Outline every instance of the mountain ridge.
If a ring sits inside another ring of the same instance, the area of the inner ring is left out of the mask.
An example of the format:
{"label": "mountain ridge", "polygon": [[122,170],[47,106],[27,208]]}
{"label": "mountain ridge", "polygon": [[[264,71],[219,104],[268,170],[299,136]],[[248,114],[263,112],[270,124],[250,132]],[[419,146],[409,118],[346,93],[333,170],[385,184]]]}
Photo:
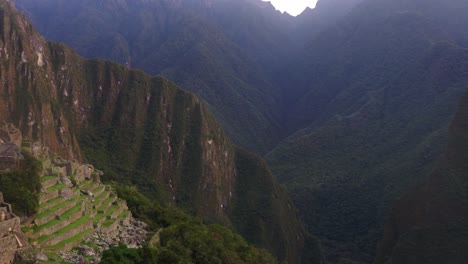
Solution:
{"label": "mountain ridge", "polygon": [[[15,11],[12,2],[2,1],[1,6],[1,48],[0,81],[6,84],[2,89],[0,118],[15,123],[31,140],[40,142],[68,159],[88,160],[106,172],[107,178],[136,185],[148,196],[167,205],[177,205],[205,219],[237,228],[260,246],[275,252],[278,257],[296,263],[300,261],[303,242],[306,236],[295,210],[286,195],[266,168],[242,171],[244,164],[236,162],[236,158],[247,156],[232,143],[199,98],[176,87],[172,82],[160,77],[151,77],[140,71],[132,70],[112,62],[100,60],[85,60],[63,44],[47,42],[35,32],[26,18]],[[237,191],[248,190],[244,183],[245,179],[257,179],[259,184],[265,184],[264,193],[250,193],[245,197],[254,202],[261,200],[263,207],[254,206],[248,211],[241,211],[244,201],[234,203]],[[247,233],[239,224],[242,220],[231,221],[240,216],[258,220],[249,227],[255,230],[267,230],[266,233]],[[252,164],[263,163],[257,158],[253,158]],[[283,226],[288,231],[278,230],[276,226]],[[267,239],[271,235],[276,239]]]}
{"label": "mountain ridge", "polygon": [[[113,44],[117,55],[144,50],[133,45],[154,43],[146,54],[158,54],[155,60],[148,58],[148,67],[156,68],[159,60],[171,65],[157,70],[179,82],[193,85],[190,90],[201,95],[228,133],[240,135],[235,142],[266,156],[274,174],[287,188],[306,221],[307,230],[322,238],[328,262],[351,261],[372,262],[385,220],[397,198],[427,180],[447,140],[448,128],[458,100],[465,92],[467,79],[464,73],[468,35],[464,29],[468,23],[463,12],[468,8],[464,0],[453,0],[448,2],[415,0],[373,1],[321,0],[315,10],[308,10],[296,18],[281,14],[266,5],[261,9],[246,1],[213,1],[209,8],[178,2],[178,9],[155,7],[153,13],[164,10],[149,21],[147,16],[132,16],[136,24],[151,21],[158,26],[144,32],[142,40],[127,44],[138,36],[124,33],[133,27],[124,25],[124,30],[117,31],[107,27],[120,21],[95,16],[96,8],[83,12],[79,23],[70,23],[58,12],[63,9],[54,5],[41,9],[29,0],[18,0],[35,19],[38,28],[49,29],[62,41],[88,45],[90,51],[101,42],[86,39],[94,36],[90,27],[96,25],[115,34],[102,43],[113,43],[103,51],[95,50],[101,57],[112,57]],[[159,38],[161,32],[171,32],[170,39]],[[139,12],[138,8],[124,12]],[[54,22],[43,17],[54,17]]]}

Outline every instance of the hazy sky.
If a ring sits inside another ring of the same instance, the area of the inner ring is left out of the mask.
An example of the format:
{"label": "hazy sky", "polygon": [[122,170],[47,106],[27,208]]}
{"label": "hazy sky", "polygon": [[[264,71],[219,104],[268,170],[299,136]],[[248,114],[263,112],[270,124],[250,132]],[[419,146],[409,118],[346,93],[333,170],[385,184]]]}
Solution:
{"label": "hazy sky", "polygon": [[295,16],[301,13],[307,6],[311,7],[315,7],[317,0],[265,0],[263,1],[271,2],[276,8],[277,9],[283,12],[284,11],[288,12],[290,14]]}

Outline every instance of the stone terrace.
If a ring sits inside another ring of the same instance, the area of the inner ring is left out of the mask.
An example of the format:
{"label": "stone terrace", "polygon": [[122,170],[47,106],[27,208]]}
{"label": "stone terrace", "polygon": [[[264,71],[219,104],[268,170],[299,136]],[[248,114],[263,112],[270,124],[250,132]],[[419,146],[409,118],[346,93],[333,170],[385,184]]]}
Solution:
{"label": "stone terrace", "polygon": [[33,246],[46,253],[70,251],[74,247],[79,246],[86,239],[97,233],[116,238],[125,226],[130,224],[132,217],[124,200],[119,199],[109,186],[102,184],[100,180],[101,172],[97,171],[90,165],[85,165],[70,161],[66,161],[59,158],[42,158],[44,169],[42,177],[41,175],[42,192],[40,196],[40,208],[33,225],[28,230],[27,234]]}

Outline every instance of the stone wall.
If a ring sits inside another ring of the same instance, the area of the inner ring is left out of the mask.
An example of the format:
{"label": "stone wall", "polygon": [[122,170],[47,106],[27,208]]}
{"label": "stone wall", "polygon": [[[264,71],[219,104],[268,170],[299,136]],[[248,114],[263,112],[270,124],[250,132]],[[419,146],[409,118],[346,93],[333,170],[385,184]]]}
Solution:
{"label": "stone wall", "polygon": [[0,170],[14,170],[18,169],[18,160],[10,157],[0,157]]}
{"label": "stone wall", "polygon": [[114,237],[118,236],[119,232],[120,232],[119,228],[120,228],[122,223],[118,220],[115,220],[111,225],[107,227],[101,226],[100,230],[101,232],[102,233],[107,235],[108,236]]}
{"label": "stone wall", "polygon": [[52,220],[58,215],[60,215],[74,207],[77,204],[71,203],[68,204],[58,209],[57,210],[57,211],[51,213],[39,219],[35,219],[35,224],[39,226],[51,221]]}
{"label": "stone wall", "polygon": [[42,184],[42,188],[46,190],[47,189],[50,187],[51,187],[59,183],[59,178],[57,177],[56,179],[50,180],[46,182],[43,182]]}
{"label": "stone wall", "polygon": [[64,220],[50,227],[41,229],[41,230],[34,234],[34,236],[39,237],[43,235],[52,234],[57,231],[63,228],[77,220],[83,215],[83,211],[81,209],[73,214],[67,219],[61,219]]}
{"label": "stone wall", "polygon": [[[86,180],[93,180],[92,174],[95,172],[94,167],[91,165],[85,164],[76,168],[75,173],[74,171],[75,177],[75,179],[78,184]],[[100,182],[100,180],[98,179],[94,179],[98,182]]]}
{"label": "stone wall", "polygon": [[47,201],[59,196],[59,193],[57,189],[56,191],[54,191],[46,193],[42,193],[39,198],[40,203],[42,203],[47,202]]}
{"label": "stone wall", "polygon": [[93,229],[93,225],[92,221],[88,221],[82,225],[73,229],[68,232],[55,236],[46,241],[41,244],[42,247],[48,247],[59,243],[65,240],[66,239],[74,236],[89,229]]}
{"label": "stone wall", "polygon": [[11,230],[16,231],[20,229],[20,220],[18,217],[14,217],[14,218],[6,220],[7,221],[0,222],[0,237],[1,235],[1,234],[5,234],[9,233],[10,228]]}
{"label": "stone wall", "polygon": [[0,264],[8,264],[12,263],[15,257],[16,253],[20,247],[27,247],[29,246],[27,242],[24,238],[24,234],[20,231],[20,218],[18,217],[12,212],[11,205],[4,202],[2,193],[0,193],[0,213],[2,216],[0,219]]}
{"label": "stone wall", "polygon": [[14,235],[8,235],[4,237],[1,237],[1,231],[0,233],[0,264],[9,264],[13,263],[17,249],[17,243],[16,239]]}

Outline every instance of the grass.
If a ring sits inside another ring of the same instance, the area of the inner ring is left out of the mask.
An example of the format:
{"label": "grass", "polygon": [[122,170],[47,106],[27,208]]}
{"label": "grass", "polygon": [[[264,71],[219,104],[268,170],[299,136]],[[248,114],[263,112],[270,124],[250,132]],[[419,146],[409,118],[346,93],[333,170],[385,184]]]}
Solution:
{"label": "grass", "polygon": [[100,186],[96,187],[96,188],[92,190],[93,194],[95,194],[99,192],[100,190],[106,188],[103,186]]}
{"label": "grass", "polygon": [[112,215],[119,207],[119,205],[112,205],[110,209],[105,212],[107,215]]}
{"label": "grass", "polygon": [[66,206],[76,201],[75,199],[71,199],[73,200],[65,201],[62,203],[56,205],[38,214],[36,218],[38,219],[45,218],[43,217],[47,216],[56,211],[62,207]]}
{"label": "grass", "polygon": [[43,207],[47,206],[48,205],[56,203],[56,202],[66,200],[62,197],[58,197],[51,199],[46,202],[40,204],[40,208]]}
{"label": "grass", "polygon": [[46,249],[54,251],[64,247],[65,246],[70,243],[72,243],[79,240],[82,240],[84,236],[88,234],[94,230],[92,229],[88,229],[84,231],[59,243],[55,245],[49,247]]}
{"label": "grass", "polygon": [[118,217],[118,219],[122,220],[123,219],[124,219],[128,216],[129,212],[128,210],[124,210]]}
{"label": "grass", "polygon": [[109,197],[105,200],[103,202],[101,206],[96,210],[101,211],[102,211],[106,209],[107,207],[108,209],[109,203],[110,205],[112,201],[115,200],[115,197],[109,196],[111,197]]}
{"label": "grass", "polygon": [[21,226],[21,230],[23,233],[27,233],[32,229],[30,227],[24,226],[22,228]]}
{"label": "grass", "polygon": [[106,217],[112,215],[113,212],[118,209],[118,206],[110,206],[112,207],[108,210],[107,210],[102,214],[97,214],[95,218],[94,217],[94,222],[95,224],[99,223],[100,220],[104,217]]}
{"label": "grass", "polygon": [[101,200],[108,192],[109,194],[109,191],[103,191],[103,192],[99,194],[99,195],[95,197],[95,202],[97,202]]}
{"label": "grass", "polygon": [[108,227],[113,224],[116,220],[117,219],[108,219],[102,223],[103,228],[104,227]]}
{"label": "grass", "polygon": [[83,184],[80,186],[78,187],[83,190],[87,189],[95,183],[96,182],[90,181],[85,181],[85,184]]}
{"label": "grass", "polygon": [[40,226],[35,226],[33,229],[34,233],[36,233],[43,229],[51,227],[67,219],[72,215],[81,210],[81,199],[79,199],[76,205],[67,211],[62,214],[60,220],[56,219],[54,219]]}
{"label": "grass", "polygon": [[42,183],[55,179],[59,179],[58,178],[57,176],[42,176],[40,180],[41,184]]}
{"label": "grass", "polygon": [[53,192],[55,191],[64,189],[67,186],[63,183],[57,183],[59,184],[55,184],[55,185],[48,188],[47,191],[48,192]]}
{"label": "grass", "polygon": [[38,240],[39,243],[42,243],[47,240],[55,236],[62,235],[60,234],[66,233],[71,230],[85,223],[89,220],[89,216],[85,215],[78,219],[74,222],[61,229],[60,229],[55,232],[51,234],[39,237]]}

